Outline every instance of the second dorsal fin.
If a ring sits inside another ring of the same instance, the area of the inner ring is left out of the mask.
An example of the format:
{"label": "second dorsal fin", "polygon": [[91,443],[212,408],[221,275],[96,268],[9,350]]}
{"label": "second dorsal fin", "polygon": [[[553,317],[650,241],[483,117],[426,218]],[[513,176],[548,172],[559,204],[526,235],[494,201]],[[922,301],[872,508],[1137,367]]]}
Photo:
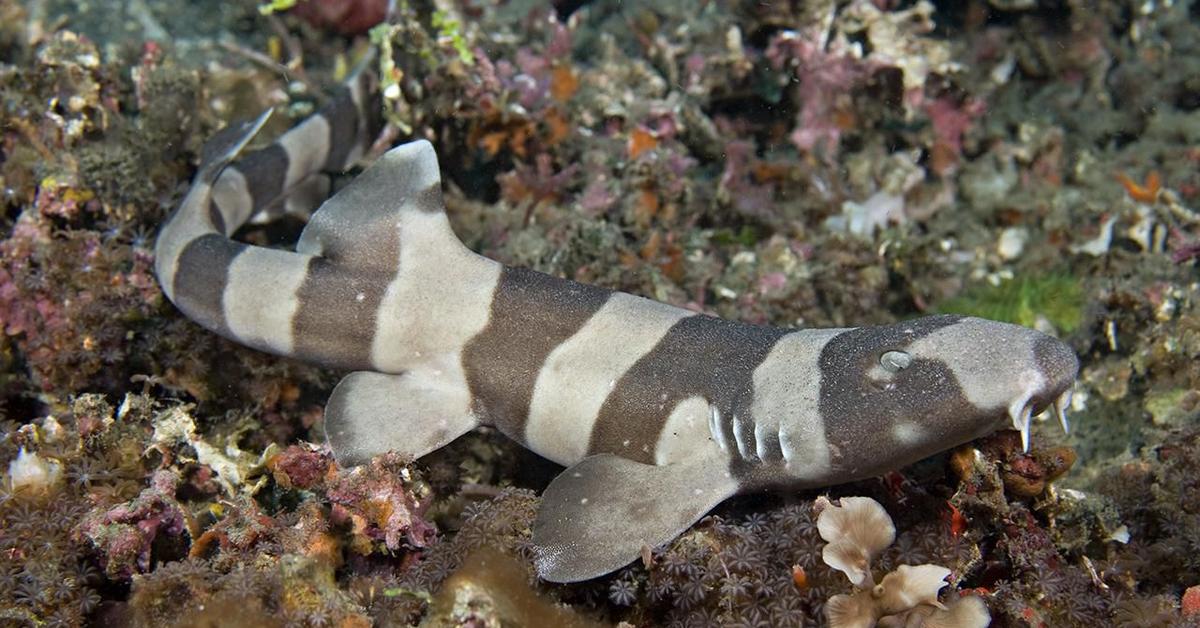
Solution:
{"label": "second dorsal fin", "polygon": [[[422,239],[450,239],[457,242],[445,218],[438,161],[433,147],[428,141],[419,140],[393,148],[379,158],[350,184],[325,202],[312,217],[296,245],[297,252],[325,257],[340,262],[349,262],[361,267],[394,270],[397,259],[392,253],[397,243],[410,241],[419,235],[406,231],[420,229]],[[420,216],[433,218],[433,225],[413,219]]]}
{"label": "second dorsal fin", "polygon": [[214,182],[224,167],[239,156],[243,150],[256,136],[272,115],[273,109],[267,109],[256,118],[233,123],[214,134],[204,145],[201,150],[201,163],[197,179],[206,183]]}

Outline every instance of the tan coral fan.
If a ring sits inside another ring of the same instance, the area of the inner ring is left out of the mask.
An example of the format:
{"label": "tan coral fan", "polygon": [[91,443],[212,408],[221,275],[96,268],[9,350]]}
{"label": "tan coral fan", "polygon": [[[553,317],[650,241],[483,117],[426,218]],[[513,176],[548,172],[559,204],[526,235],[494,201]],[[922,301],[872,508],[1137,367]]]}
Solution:
{"label": "tan coral fan", "polygon": [[821,556],[826,564],[845,573],[857,590],[852,593],[832,596],[826,603],[825,614],[831,628],[919,628],[984,628],[990,624],[990,616],[982,599],[977,596],[954,598],[944,605],[938,599],[939,592],[947,585],[951,570],[938,565],[902,565],[883,577],[878,585],[874,585],[870,562],[895,539],[895,529],[891,518],[879,503],[868,497],[843,497],[836,506],[825,497],[816,499],[818,532],[827,543]]}
{"label": "tan coral fan", "polygon": [[879,617],[877,606],[869,590],[860,590],[852,594],[840,594],[832,596],[826,603],[824,611],[829,624],[830,628],[871,628],[876,625],[876,621]]}
{"label": "tan coral fan", "polygon": [[817,522],[819,534],[828,543],[823,550],[822,557],[826,564],[845,573],[855,587],[869,587],[874,583],[870,568],[870,561],[895,540],[895,528],[889,515],[877,501],[867,497],[842,497],[838,507],[824,498],[818,498],[818,508],[822,508]]}
{"label": "tan coral fan", "polygon": [[985,628],[990,625],[991,618],[986,605],[982,598],[976,595],[968,595],[949,602],[946,609],[934,611],[924,622],[924,628]]}
{"label": "tan coral fan", "polygon": [[959,598],[952,597],[943,609],[927,605],[921,605],[904,613],[882,617],[875,623],[876,628],[985,628],[990,625],[990,615],[982,598],[976,595],[969,595]]}
{"label": "tan coral fan", "polygon": [[886,575],[874,589],[873,594],[883,614],[892,614],[905,611],[922,603],[939,608],[945,608],[938,600],[939,591],[948,584],[945,579],[952,571],[942,566],[927,564],[916,566],[901,565],[892,572]]}

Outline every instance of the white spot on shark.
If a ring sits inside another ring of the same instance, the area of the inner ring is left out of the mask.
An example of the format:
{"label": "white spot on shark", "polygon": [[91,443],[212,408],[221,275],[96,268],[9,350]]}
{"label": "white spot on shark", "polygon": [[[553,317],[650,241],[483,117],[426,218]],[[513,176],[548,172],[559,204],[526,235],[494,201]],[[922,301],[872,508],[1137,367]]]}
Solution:
{"label": "white spot on shark", "polygon": [[919,442],[923,439],[924,431],[920,426],[914,423],[905,421],[896,423],[892,428],[892,435],[895,440],[903,444],[908,445],[914,444]]}

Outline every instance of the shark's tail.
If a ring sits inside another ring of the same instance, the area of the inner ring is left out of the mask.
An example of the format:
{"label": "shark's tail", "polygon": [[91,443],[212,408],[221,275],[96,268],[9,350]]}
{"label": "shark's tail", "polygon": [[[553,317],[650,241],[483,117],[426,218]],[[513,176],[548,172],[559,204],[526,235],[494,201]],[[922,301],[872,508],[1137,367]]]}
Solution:
{"label": "shark's tail", "polygon": [[[461,274],[482,264],[454,235],[444,213],[437,156],[429,142],[417,141],[390,150],[334,197],[324,200],[324,187],[312,183],[325,173],[342,170],[360,158],[377,131],[377,105],[371,102],[371,75],[358,72],[330,104],[261,150],[240,154],[268,116],[224,130],[211,140],[191,190],[161,229],[156,244],[155,271],[166,296],[187,316],[208,329],[250,347],[342,368],[395,372],[405,367],[393,351],[380,350],[394,345],[397,337],[407,337],[414,327],[409,318],[437,320],[449,315],[429,307],[428,289],[459,269]],[[253,246],[229,238],[239,226],[266,211],[281,207],[309,208],[325,201],[308,222],[294,252]],[[463,280],[459,289],[477,290],[474,280]]]}
{"label": "shark's tail", "polygon": [[202,152],[202,162],[191,188],[180,205],[164,223],[156,243],[156,273],[165,294],[175,302],[181,262],[188,245],[205,236],[227,237],[248,221],[262,221],[288,212],[306,215],[324,200],[329,191],[329,174],[344,171],[360,159],[381,126],[380,108],[374,86],[376,79],[363,62],[324,107],[266,147],[242,155],[243,151],[271,116],[270,109],[255,119],[226,127],[207,142]]}

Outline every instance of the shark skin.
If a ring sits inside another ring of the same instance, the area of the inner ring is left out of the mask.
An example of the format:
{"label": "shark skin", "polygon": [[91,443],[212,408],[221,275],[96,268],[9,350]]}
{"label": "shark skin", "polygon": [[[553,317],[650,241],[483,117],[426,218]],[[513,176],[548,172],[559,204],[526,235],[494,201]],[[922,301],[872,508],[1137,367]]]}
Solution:
{"label": "shark skin", "polygon": [[426,140],[393,147],[313,213],[293,252],[252,246],[230,239],[237,226],[284,212],[307,214],[328,186],[321,178],[355,162],[374,134],[369,77],[356,77],[328,106],[262,150],[241,154],[266,118],[225,130],[212,141],[191,189],[161,230],[156,245],[156,275],[167,297],[189,318],[220,335],[255,349],[351,371],[334,389],[325,411],[325,435],[340,465],[359,465],[390,449],[417,459],[480,425],[490,425],[536,453],[567,467],[547,488],[532,532],[538,572],[546,581],[575,582],[604,575],[638,558],[642,548],[668,542],[725,499],[740,492],[820,487],[878,475],[1004,428],[1018,429],[1028,447],[1030,416],[1052,408],[1063,423],[1079,361],[1067,344],[1028,328],[970,317],[932,316],[887,325],[836,329],[793,329],[758,326],[711,317],[644,298],[500,264],[471,252],[456,238],[444,211],[437,154]]}

